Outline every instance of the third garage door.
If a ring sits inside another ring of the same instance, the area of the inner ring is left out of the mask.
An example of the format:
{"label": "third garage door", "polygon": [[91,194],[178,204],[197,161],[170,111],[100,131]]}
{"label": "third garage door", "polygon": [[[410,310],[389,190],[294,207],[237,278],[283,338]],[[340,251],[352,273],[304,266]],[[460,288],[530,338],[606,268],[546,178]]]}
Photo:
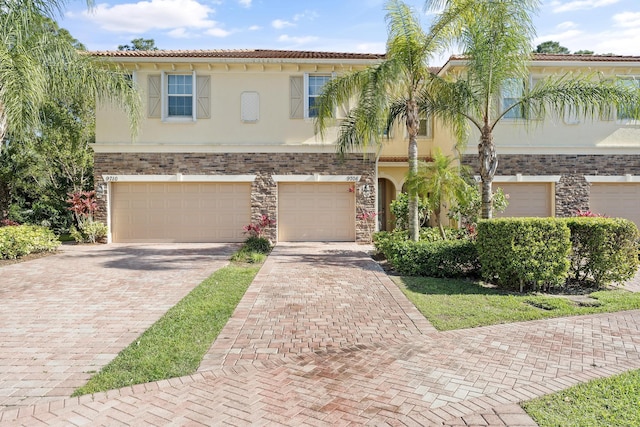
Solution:
{"label": "third garage door", "polygon": [[506,195],[508,193],[508,206],[504,213],[495,213],[495,217],[547,217],[552,216],[552,200],[551,193],[552,185],[549,183],[493,183],[494,190],[501,187]]}
{"label": "third garage door", "polygon": [[278,241],[355,241],[355,194],[351,190],[353,184],[347,183],[279,183],[278,188]]}
{"label": "third garage door", "polygon": [[590,196],[590,210],[595,213],[602,214],[611,217],[616,217],[625,218],[635,222],[636,225],[640,226],[640,184],[632,183],[619,183],[614,184],[608,183],[593,183],[591,187]]}

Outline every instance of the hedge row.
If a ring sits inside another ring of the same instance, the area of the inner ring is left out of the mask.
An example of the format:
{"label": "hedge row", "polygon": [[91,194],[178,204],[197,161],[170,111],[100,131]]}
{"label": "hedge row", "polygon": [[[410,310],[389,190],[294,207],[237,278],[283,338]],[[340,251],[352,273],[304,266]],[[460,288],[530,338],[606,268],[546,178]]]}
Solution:
{"label": "hedge row", "polygon": [[17,226],[12,226],[0,227],[0,259],[13,259],[33,253],[55,251],[60,244],[59,241],[51,230],[45,227],[29,225],[21,225]]}
{"label": "hedge row", "polygon": [[408,241],[405,233],[376,233],[375,246],[400,274],[439,277],[461,277],[481,274],[482,278],[501,287],[514,290],[545,289],[554,286],[563,286],[569,282],[587,285],[605,286],[613,282],[622,282],[633,277],[638,268],[638,228],[630,221],[622,219],[580,217],[564,219],[558,218],[510,218],[479,221],[475,243],[458,232],[451,232],[451,240],[442,241],[435,237],[435,232],[425,235],[426,239],[418,242]]}

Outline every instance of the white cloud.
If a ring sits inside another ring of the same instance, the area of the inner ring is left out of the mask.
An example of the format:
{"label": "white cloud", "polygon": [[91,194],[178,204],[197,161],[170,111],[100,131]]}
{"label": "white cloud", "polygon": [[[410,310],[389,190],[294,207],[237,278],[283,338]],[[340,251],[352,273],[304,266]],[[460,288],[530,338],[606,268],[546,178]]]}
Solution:
{"label": "white cloud", "polygon": [[278,29],[282,29],[288,27],[295,26],[295,24],[291,23],[291,22],[279,19],[275,19],[277,20],[273,20],[271,24],[273,28]]}
{"label": "white cloud", "polygon": [[252,3],[252,0],[238,0],[238,3],[242,6],[246,8],[250,8]]}
{"label": "white cloud", "polygon": [[640,27],[640,12],[622,12],[624,13],[615,14],[613,17],[613,21],[618,25],[622,27],[629,28],[636,28]]}
{"label": "white cloud", "polygon": [[254,31],[261,30],[262,28],[261,26],[257,25],[253,25],[248,28],[249,31]]}
{"label": "white cloud", "polygon": [[170,31],[166,34],[173,38],[188,38],[191,36],[187,32],[185,28],[177,28],[175,29]]}
{"label": "white cloud", "polygon": [[283,35],[279,36],[278,41],[282,42],[291,43],[297,45],[309,44],[318,40],[318,37],[312,36],[299,37],[286,35]]}
{"label": "white cloud", "polygon": [[384,53],[386,50],[386,44],[381,42],[376,43],[361,43],[356,45],[355,52],[368,53]]}
{"label": "white cloud", "polygon": [[572,0],[564,2],[559,0],[555,0],[550,3],[553,13],[558,13],[571,11],[592,9],[600,7],[608,6],[619,2],[619,0]]}
{"label": "white cloud", "polygon": [[319,16],[319,15],[316,11],[306,10],[302,13],[300,13],[293,16],[293,21],[297,22],[304,19],[309,20],[313,20]]}
{"label": "white cloud", "polygon": [[570,21],[566,21],[557,25],[556,28],[557,29],[561,31],[563,31],[577,28],[579,26],[574,22]]}
{"label": "white cloud", "polygon": [[215,28],[216,22],[208,19],[209,14],[214,13],[213,9],[194,0],[150,0],[111,6],[105,3],[99,4],[93,9],[82,13],[85,18],[107,31],[130,33],[143,33],[153,30],[162,30],[186,28]]}
{"label": "white cloud", "polygon": [[226,37],[232,33],[230,32],[220,28],[212,28],[210,29],[205,31],[205,34],[215,37],[223,38]]}

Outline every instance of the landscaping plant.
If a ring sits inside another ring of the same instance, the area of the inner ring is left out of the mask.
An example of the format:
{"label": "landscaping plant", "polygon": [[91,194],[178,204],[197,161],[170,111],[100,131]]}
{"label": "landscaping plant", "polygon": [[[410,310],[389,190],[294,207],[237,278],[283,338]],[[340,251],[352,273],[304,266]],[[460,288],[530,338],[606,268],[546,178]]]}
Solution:
{"label": "landscaping plant", "polygon": [[24,225],[12,225],[0,227],[0,259],[15,259],[33,253],[48,252],[52,252],[56,250],[60,244],[59,241],[51,230],[42,226]]}
{"label": "landscaping plant", "polygon": [[107,231],[106,225],[100,222],[94,221],[93,216],[98,209],[98,205],[95,199],[95,191],[79,191],[74,193],[70,193],[67,201],[70,205],[69,209],[73,212],[74,218],[77,225],[70,228],[70,235],[78,242],[82,242],[95,243],[106,237]]}

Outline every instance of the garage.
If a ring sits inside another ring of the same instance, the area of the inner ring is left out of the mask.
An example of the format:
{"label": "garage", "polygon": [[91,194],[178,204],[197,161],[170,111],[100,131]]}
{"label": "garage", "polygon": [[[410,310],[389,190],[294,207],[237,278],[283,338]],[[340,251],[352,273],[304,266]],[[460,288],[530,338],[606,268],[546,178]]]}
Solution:
{"label": "garage", "polygon": [[592,212],[605,215],[609,217],[616,217],[625,218],[635,222],[636,225],[640,226],[640,184],[636,183],[592,183],[590,193],[590,209]]}
{"label": "garage", "polygon": [[119,182],[111,184],[111,225],[112,241],[125,243],[166,242],[240,242],[244,240],[243,227],[250,222],[250,183],[225,183],[197,182],[181,183],[135,182],[127,183]]}
{"label": "garage", "polygon": [[355,241],[355,195],[352,189],[352,184],[347,182],[333,183],[278,183],[278,241]]}
{"label": "garage", "polygon": [[498,188],[502,188],[503,192],[509,195],[507,209],[502,213],[495,212],[495,217],[548,217],[553,215],[552,203],[553,199],[552,194],[552,184],[547,182],[541,183],[532,183],[520,182],[516,183],[498,182],[493,185],[494,191]]}

